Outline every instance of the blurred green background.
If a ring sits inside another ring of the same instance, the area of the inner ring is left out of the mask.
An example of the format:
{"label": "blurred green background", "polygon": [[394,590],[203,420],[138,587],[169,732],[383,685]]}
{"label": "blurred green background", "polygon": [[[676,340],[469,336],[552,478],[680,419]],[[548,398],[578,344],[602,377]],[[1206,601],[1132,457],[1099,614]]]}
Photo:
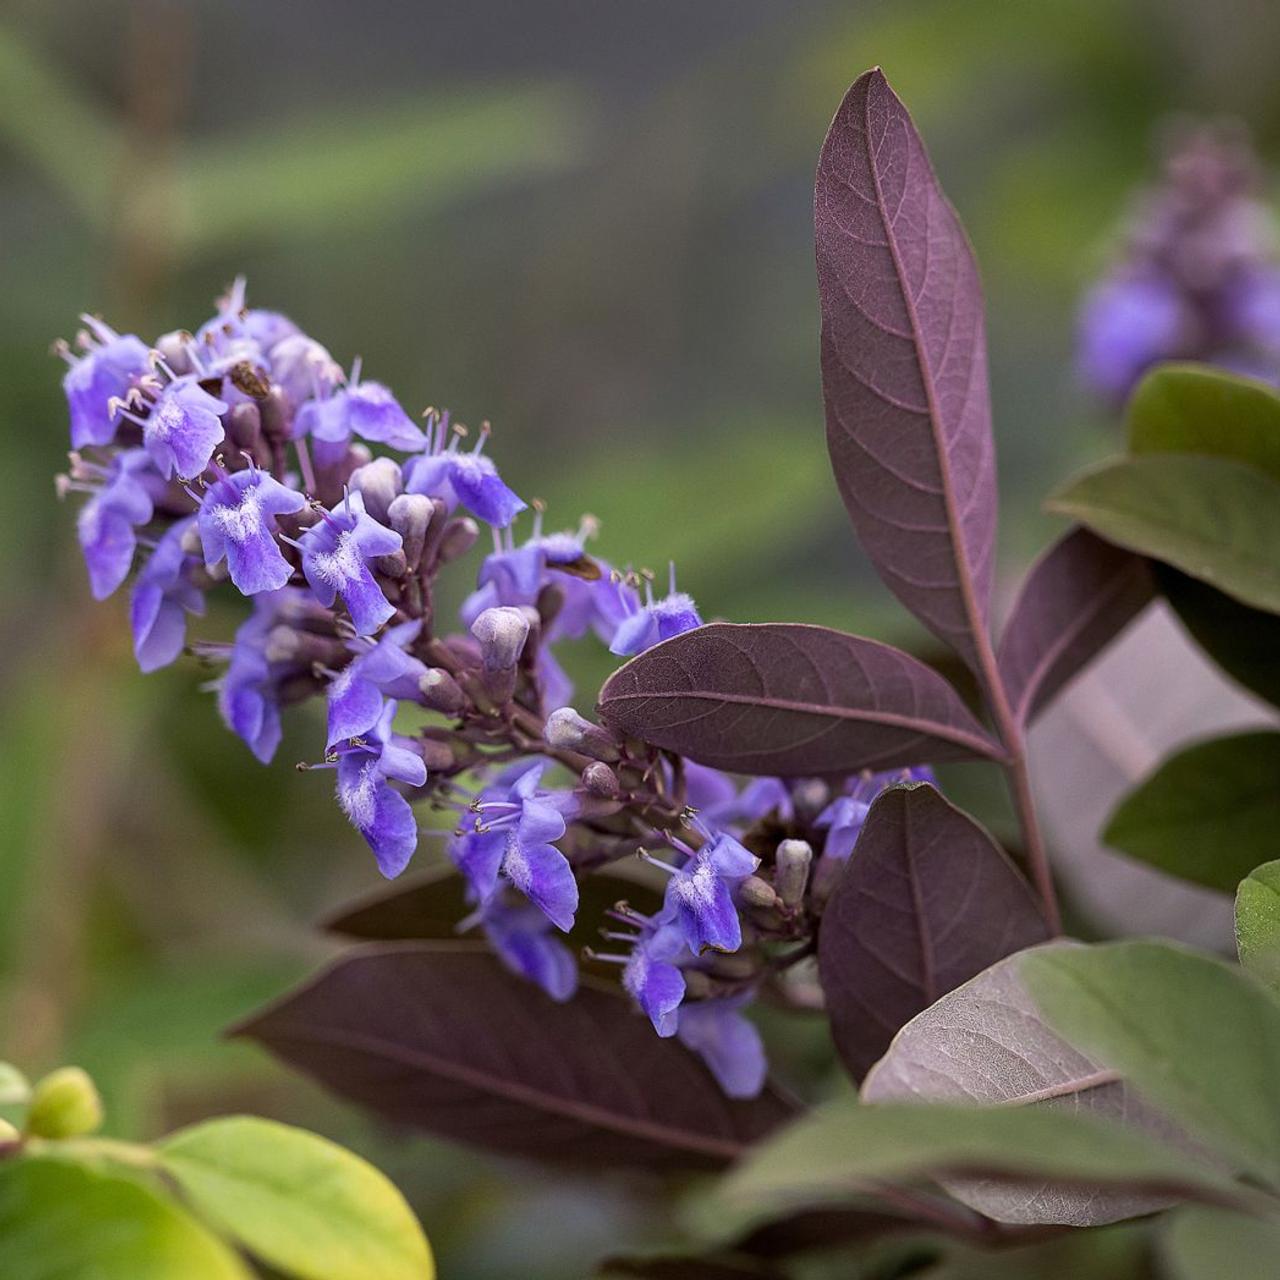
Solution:
{"label": "blurred green background", "polygon": [[73,335],[81,309],[150,335],[203,321],[216,292],[243,270],[255,304],[284,310],[348,364],[355,353],[412,408],[433,404],[495,423],[494,453],[518,491],[546,499],[553,527],[591,510],[604,524],[598,549],[615,561],[662,567],[670,556],[707,616],[822,621],[909,643],[916,638],[860,558],[828,478],[821,426],[810,213],[812,167],[829,117],[855,74],[879,62],[911,108],[975,243],[986,281],[1008,575],[1050,535],[1039,497],[1066,470],[1110,449],[1115,429],[1080,396],[1070,373],[1073,308],[1133,184],[1152,173],[1151,131],[1171,111],[1243,116],[1266,156],[1280,139],[1274,0],[918,0],[613,0],[471,0],[467,2],[9,0],[0,14],[0,424],[3,434],[0,559],[0,1054],[33,1071],[76,1060],[103,1084],[115,1131],[144,1138],[204,1114],[247,1108],[318,1128],[362,1150],[395,1176],[417,1204],[450,1278],[571,1276],[614,1243],[652,1239],[651,1186],[623,1179],[553,1179],[437,1144],[389,1136],[218,1031],[298,978],[329,948],[310,924],[378,875],[317,778],[295,774],[293,760],[316,757],[317,720],[303,717],[268,770],[221,728],[194,663],[142,678],[130,658],[124,596],[94,607],[51,476],[65,460],[65,415],[50,340]]}

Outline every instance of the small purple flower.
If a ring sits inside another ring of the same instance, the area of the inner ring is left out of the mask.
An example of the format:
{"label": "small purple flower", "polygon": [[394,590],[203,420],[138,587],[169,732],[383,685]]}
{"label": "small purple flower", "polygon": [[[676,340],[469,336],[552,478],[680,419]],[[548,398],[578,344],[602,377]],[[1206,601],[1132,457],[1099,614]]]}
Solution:
{"label": "small purple flower", "polygon": [[[649,1018],[657,1034],[665,1039],[676,1034],[680,1007],[685,996],[686,984],[679,962],[691,960],[680,927],[673,922],[671,913],[665,910],[654,917],[629,916],[628,921],[639,926],[642,931],[623,967],[623,986]],[[626,941],[625,935],[609,935]]]}
{"label": "small purple flower", "polygon": [[230,650],[228,667],[218,683],[218,708],[225,725],[247,744],[257,759],[265,765],[271,762],[282,736],[279,688],[281,671],[268,660],[266,649],[268,637],[274,627],[303,594],[298,588],[285,588],[256,595],[253,601],[253,613],[237,630]]}
{"label": "small purple flower", "polygon": [[309,401],[302,405],[295,420],[294,431],[295,436],[308,435],[328,445],[346,445],[353,435],[406,452],[416,452],[426,445],[427,437],[405,412],[387,387],[378,382],[358,380],[358,371],[354,371],[347,384],[326,398]]}
{"label": "small purple flower", "polygon": [[174,379],[161,390],[145,418],[126,411],[125,416],[142,427],[144,445],[160,474],[168,480],[175,472],[181,479],[188,480],[200,475],[208,466],[215,450],[226,436],[220,416],[230,406],[203,390],[192,375]]}
{"label": "small purple flower", "polygon": [[851,855],[872,803],[877,796],[888,787],[908,782],[928,782],[937,786],[933,771],[927,766],[914,766],[908,769],[862,774],[851,782],[845,794],[837,797],[823,809],[815,821],[815,826],[829,828],[823,850],[824,856],[843,861]]}
{"label": "small purple flower", "polygon": [[281,387],[294,406],[299,407],[309,400],[324,397],[342,382],[344,374],[325,347],[300,331],[286,336],[275,344],[268,353],[273,381]]}
{"label": "small purple flower", "polygon": [[502,481],[492,460],[482,452],[488,436],[483,432],[472,451],[461,452],[457,435],[449,436],[448,415],[432,421],[428,452],[412,460],[406,468],[405,483],[406,492],[423,494],[446,502],[451,508],[461,505],[477,517],[498,528],[506,527],[527,504]]}
{"label": "small purple flower", "polygon": [[571,950],[551,934],[552,922],[533,904],[507,905],[496,895],[483,905],[480,912],[480,921],[491,945],[502,962],[514,973],[538,986],[557,1002],[567,1001],[575,994],[578,982],[577,962]]}
{"label": "small purple flower", "polygon": [[1174,358],[1188,349],[1188,343],[1194,338],[1195,322],[1175,285],[1157,275],[1107,279],[1093,289],[1084,302],[1079,323],[1079,360],[1081,373],[1087,383],[1102,394],[1123,398],[1146,369],[1161,359]]}
{"label": "small purple flower", "polygon": [[767,1060],[759,1031],[741,1011],[742,1005],[751,998],[748,994],[684,1004],[679,1011],[677,1036],[685,1046],[700,1056],[729,1097],[745,1099],[757,1097],[764,1086],[767,1070]]}
{"label": "small purple flower", "polygon": [[670,875],[664,898],[664,908],[672,914],[690,951],[697,956],[707,949],[725,952],[737,951],[742,941],[741,926],[732,891],[759,866],[759,859],[729,834],[721,832],[711,836],[699,850],[691,852],[681,845],[676,846],[688,854],[685,864],[678,868],[652,860]]}
{"label": "small purple flower", "polygon": [[121,335],[96,318],[82,316],[88,330],[80,337],[85,353],[76,357],[67,348],[61,347],[69,366],[63,382],[70,413],[72,447],[77,449],[92,445],[107,445],[115,439],[119,403],[125,400],[137,381],[150,372],[150,350],[135,334]]}
{"label": "small purple flower", "polygon": [[612,638],[609,651],[620,656],[634,656],[661,642],[703,624],[693,599],[687,594],[676,591],[674,566],[671,566],[669,593],[660,599],[654,600],[651,584],[646,583],[647,602],[621,621]]}
{"label": "small purple flower", "polygon": [[376,644],[358,640],[353,646],[358,655],[334,677],[328,692],[328,750],[333,751],[342,741],[358,737],[374,729],[382,715],[385,697],[413,700],[418,697],[420,679],[428,670],[422,662],[406,653],[405,649],[419,634],[422,624],[419,619],[389,629]]}
{"label": "small purple flower", "polygon": [[136,658],[142,671],[148,673],[169,665],[180,655],[185,641],[187,613],[203,615],[205,602],[203,594],[190,580],[190,571],[199,561],[185,549],[184,542],[197,523],[193,515],[173,525],[159,541],[138,577],[131,596],[130,617]]}
{"label": "small purple flower", "polygon": [[418,788],[426,784],[427,772],[422,757],[405,745],[406,740],[391,732],[397,703],[388,701],[375,729],[337,749],[337,796],[344,813],[369,844],[382,874],[389,879],[399,875],[408,863],[417,846],[417,824],[409,802],[389,784],[394,779]]}
{"label": "small purple flower", "polygon": [[286,586],[293,572],[275,539],[275,516],[300,511],[306,504],[305,497],[253,466],[246,470],[223,475],[207,488],[197,517],[206,565],[210,569],[225,558],[232,582],[246,597]]}
{"label": "small purple flower", "polygon": [[92,495],[77,517],[77,533],[89,575],[92,594],[96,600],[106,599],[124,582],[131,568],[137,544],[136,527],[147,523],[153,518],[155,489],[159,484],[146,453],[139,449],[118,452],[106,468],[77,460],[76,473],[80,478],[67,487],[86,489]]}
{"label": "small purple flower", "polygon": [[[1243,272],[1226,292],[1225,305],[1228,320],[1240,340],[1273,355],[1280,354],[1280,268],[1268,267]],[[1273,365],[1267,365],[1266,370],[1269,380],[1274,383],[1276,371]]]}
{"label": "small purple flower", "polygon": [[288,338],[300,332],[292,320],[280,313],[246,307],[246,279],[241,276],[236,278],[229,290],[217,303],[219,312],[197,330],[196,339],[200,346],[222,356],[234,353],[246,356],[260,357]]}
{"label": "small purple flower", "polygon": [[369,570],[369,561],[400,550],[402,543],[400,535],[380,524],[365,512],[362,495],[349,494],[329,512],[322,512],[321,520],[304,531],[300,544],[303,571],[318,601],[329,608],[340,595],[359,635],[371,635],[396,612]]}
{"label": "small purple flower", "polygon": [[547,763],[541,761],[520,771],[513,781],[487,789],[473,807],[476,815],[469,829],[454,842],[451,854],[480,902],[486,902],[496,893],[503,877],[541,910],[559,928],[567,933],[572,927],[578,903],[578,885],[566,857],[553,843],[565,834],[566,820],[577,812],[578,801],[570,792],[542,792],[537,787]]}

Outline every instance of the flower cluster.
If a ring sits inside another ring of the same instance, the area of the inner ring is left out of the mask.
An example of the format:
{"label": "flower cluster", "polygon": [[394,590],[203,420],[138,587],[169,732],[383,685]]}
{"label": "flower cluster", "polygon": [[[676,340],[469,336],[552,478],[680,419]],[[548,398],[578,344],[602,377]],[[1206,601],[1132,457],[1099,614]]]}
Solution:
{"label": "flower cluster", "polygon": [[[666,594],[656,595],[651,574],[617,570],[588,551],[595,524],[586,518],[575,532],[546,532],[536,503],[521,537],[515,524],[528,505],[505,483],[487,452],[487,424],[475,436],[434,409],[415,422],[385,386],[339,366],[324,347],[280,314],[247,308],[239,281],[198,331],[168,333],[150,345],[88,317],[74,349],[63,343],[73,451],[61,492],[85,494],[77,525],[93,595],[109,597],[133,574],[130,613],[136,657],[144,672],[157,671],[188,649],[221,666],[216,685],[220,716],[263,764],[272,761],[282,739],[282,711],[312,697],[327,705],[323,762],[299,768],[332,770],[338,804],[389,878],[403,871],[419,845],[421,809],[454,814],[448,849],[475,909],[459,928],[481,928],[505,965],[562,1001],[576,992],[579,956],[562,939],[579,927],[579,884],[620,859],[649,864],[651,911],[621,900],[592,924],[613,946],[582,951],[594,963],[610,966],[660,1036],[675,1036],[702,1057],[731,1096],[754,1096],[767,1070],[759,1034],[742,1011],[762,991],[786,984],[793,966],[812,957],[821,907],[879,789],[913,773],[853,778],[842,788],[817,780],[757,779],[740,788],[729,776],[621,737],[575,712],[557,647],[592,635],[617,656],[635,655],[702,622],[691,598],[677,590],[673,569]],[[475,546],[483,523],[493,536],[456,629],[441,625],[434,606],[440,574]],[[204,614],[207,593],[228,583],[250,606],[230,643],[186,642],[187,618]]]}
{"label": "flower cluster", "polygon": [[1083,380],[1103,397],[1121,402],[1148,368],[1159,361],[1178,359],[1206,361],[1272,381],[1280,380],[1280,269],[1273,218],[1258,197],[1260,179],[1257,163],[1244,137],[1221,129],[1199,128],[1179,134],[1168,152],[1160,185],[1145,193],[1134,211],[1120,258],[1084,298],[1079,321],[1078,362]]}

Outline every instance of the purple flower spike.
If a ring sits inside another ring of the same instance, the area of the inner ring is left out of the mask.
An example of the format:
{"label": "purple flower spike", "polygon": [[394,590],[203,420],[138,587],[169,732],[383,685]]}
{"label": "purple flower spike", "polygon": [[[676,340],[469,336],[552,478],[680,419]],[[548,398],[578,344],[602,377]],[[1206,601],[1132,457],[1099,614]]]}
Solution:
{"label": "purple flower spike", "polygon": [[702,625],[702,621],[692,598],[688,594],[676,591],[674,566],[671,567],[669,593],[660,599],[654,600],[651,586],[646,583],[647,602],[620,622],[612,638],[609,651],[618,656],[635,656],[660,642]]}
{"label": "purple flower spike", "polygon": [[306,504],[305,497],[255,467],[218,478],[207,490],[198,513],[198,526],[207,568],[212,568],[225,558],[232,582],[246,597],[285,587],[293,573],[275,539],[275,516],[300,511]]}
{"label": "purple flower spike", "polygon": [[165,386],[145,418],[125,415],[143,426],[143,443],[161,475],[167,479],[175,473],[185,481],[198,476],[207,468],[215,450],[226,436],[220,416],[230,407],[202,389],[193,377],[181,377]]}
{"label": "purple flower spike", "polygon": [[428,670],[423,663],[405,652],[405,647],[415,639],[421,630],[421,621],[413,621],[388,630],[375,646],[360,642],[356,657],[333,679],[328,692],[328,750],[332,751],[342,741],[361,736],[375,727],[383,712],[384,696],[400,699],[414,699],[418,696],[420,679]]}
{"label": "purple flower spike", "polygon": [[326,607],[332,606],[336,596],[342,596],[358,635],[372,635],[396,612],[369,570],[368,561],[401,549],[402,541],[399,534],[381,525],[366,513],[362,496],[358,493],[349,495],[330,512],[322,513],[322,520],[305,531],[300,543],[303,571],[317,600]]}
{"label": "purple flower spike", "polygon": [[531,904],[508,906],[495,897],[481,907],[481,922],[489,941],[499,958],[513,973],[537,985],[557,1002],[567,1001],[575,994],[578,982],[578,970],[574,955],[563,943],[550,934],[552,923],[543,913]]}
{"label": "purple flower spike", "polygon": [[119,407],[112,401],[124,401],[136,381],[150,372],[150,349],[135,335],[121,335],[97,319],[83,315],[87,329],[81,339],[85,354],[77,357],[63,347],[69,368],[62,382],[70,413],[72,447],[77,449],[92,445],[107,445],[115,439]]}
{"label": "purple flower spike", "polygon": [[730,998],[707,1000],[684,1005],[680,1010],[677,1033],[681,1042],[701,1057],[727,1095],[733,1098],[745,1099],[757,1097],[765,1085],[767,1062],[760,1033],[741,1011],[741,1006],[750,996],[736,996]]}
{"label": "purple flower spike", "polygon": [[310,435],[326,444],[345,444],[353,435],[403,451],[415,452],[425,447],[428,438],[405,412],[387,387],[376,381],[354,381],[325,399],[308,401],[299,411],[295,423],[295,435]]}
{"label": "purple flower spike", "polygon": [[473,514],[496,528],[506,527],[527,504],[502,481],[492,460],[482,452],[488,436],[483,433],[473,450],[466,452],[459,451],[457,434],[446,442],[449,432],[447,416],[433,421],[429,452],[411,461],[406,472],[406,491],[441,499],[453,507],[460,504]]}
{"label": "purple flower spike", "polygon": [[135,655],[142,671],[149,673],[171,664],[181,653],[185,641],[187,613],[202,615],[204,611],[204,595],[190,580],[189,573],[198,560],[184,549],[184,540],[196,523],[194,515],[173,525],[160,540],[139,576],[131,596],[130,615]]}
{"label": "purple flower spike", "polygon": [[498,891],[501,875],[536,905],[558,929],[570,931],[578,905],[578,886],[566,857],[551,843],[565,835],[566,819],[577,813],[578,801],[571,793],[545,792],[537,790],[546,762],[524,769],[511,784],[488,789],[475,804],[476,816],[469,829],[455,841],[451,853],[479,901],[486,902]]}
{"label": "purple flower spike", "polygon": [[729,834],[719,833],[689,858],[684,867],[677,869],[661,864],[670,874],[664,900],[665,908],[673,913],[688,948],[696,955],[707,949],[733,953],[742,945],[741,925],[733,897],[733,889],[759,866],[759,860]]}
{"label": "purple flower spike", "polygon": [[1079,355],[1081,375],[1097,391],[1119,398],[1125,396],[1142,373],[1155,361],[1176,357],[1187,348],[1194,335],[1195,324],[1175,285],[1159,276],[1110,279],[1097,286],[1086,299],[1080,316]]}
{"label": "purple flower spike", "polygon": [[659,1037],[667,1038],[676,1034],[680,1007],[685,995],[686,983],[677,961],[689,958],[680,928],[670,921],[670,913],[664,911],[654,918],[643,920],[634,918],[642,927],[641,937],[636,941],[623,970],[623,986],[647,1015]]}
{"label": "purple flower spike", "polygon": [[341,808],[372,849],[380,871],[389,879],[402,873],[417,847],[417,822],[408,801],[389,784],[394,779],[419,788],[426,784],[427,774],[423,760],[390,731],[397,704],[393,701],[387,703],[376,727],[361,739],[339,749],[337,793]]}
{"label": "purple flower spike", "polygon": [[150,521],[153,515],[153,483],[159,483],[143,450],[130,450],[117,453],[106,468],[80,462],[77,469],[79,474],[93,479],[74,482],[70,487],[88,489],[93,495],[78,514],[77,532],[89,575],[92,594],[96,600],[106,599],[122,584],[130,571],[137,543],[135,528]]}

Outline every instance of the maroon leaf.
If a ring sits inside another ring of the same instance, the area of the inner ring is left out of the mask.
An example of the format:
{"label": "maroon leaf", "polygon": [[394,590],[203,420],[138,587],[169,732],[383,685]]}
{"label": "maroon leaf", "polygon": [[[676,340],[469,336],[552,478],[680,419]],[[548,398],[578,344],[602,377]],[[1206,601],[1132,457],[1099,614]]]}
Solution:
{"label": "maroon leaf", "polygon": [[588,985],[567,1004],[556,1004],[534,987],[509,975],[491,955],[450,944],[400,943],[365,947],[343,956],[299,989],[233,1030],[263,1044],[282,1060],[388,1120],[508,1153],[596,1166],[713,1167],[729,1162],[792,1113],[791,1105],[769,1092],[751,1103],[728,1100],[699,1061],[674,1041],[664,1040],[618,995]]}
{"label": "maroon leaf", "polygon": [[1156,588],[1145,558],[1106,542],[1084,528],[1075,528],[1056,543],[1030,569],[1002,634],[997,661],[1015,717],[1024,727],[1151,602]]}
{"label": "maroon leaf", "polygon": [[956,214],[943,195],[908,113],[877,68],[860,77],[846,95],[822,147],[815,185],[816,258],[822,321],[821,351],[828,443],[836,479],[856,532],[886,583],[912,612],[980,671],[993,572],[996,495],[981,290],[972,252]]}
{"label": "maroon leaf", "polygon": [[821,627],[796,624],[717,624],[695,629],[657,645],[620,668],[602,687],[599,715],[619,730],[702,763],[743,773],[787,776],[843,773],[979,757],[1002,759],[1002,748],[988,736],[943,677],[905,653],[884,644]]}
{"label": "maroon leaf", "polygon": [[1028,884],[982,827],[943,798],[931,785],[919,784],[892,787],[874,801],[855,849],[822,917],[818,950],[819,968],[837,1049],[850,1072],[859,1080],[887,1049],[895,1033],[915,1015],[1004,956],[1047,939],[1049,932]]}

